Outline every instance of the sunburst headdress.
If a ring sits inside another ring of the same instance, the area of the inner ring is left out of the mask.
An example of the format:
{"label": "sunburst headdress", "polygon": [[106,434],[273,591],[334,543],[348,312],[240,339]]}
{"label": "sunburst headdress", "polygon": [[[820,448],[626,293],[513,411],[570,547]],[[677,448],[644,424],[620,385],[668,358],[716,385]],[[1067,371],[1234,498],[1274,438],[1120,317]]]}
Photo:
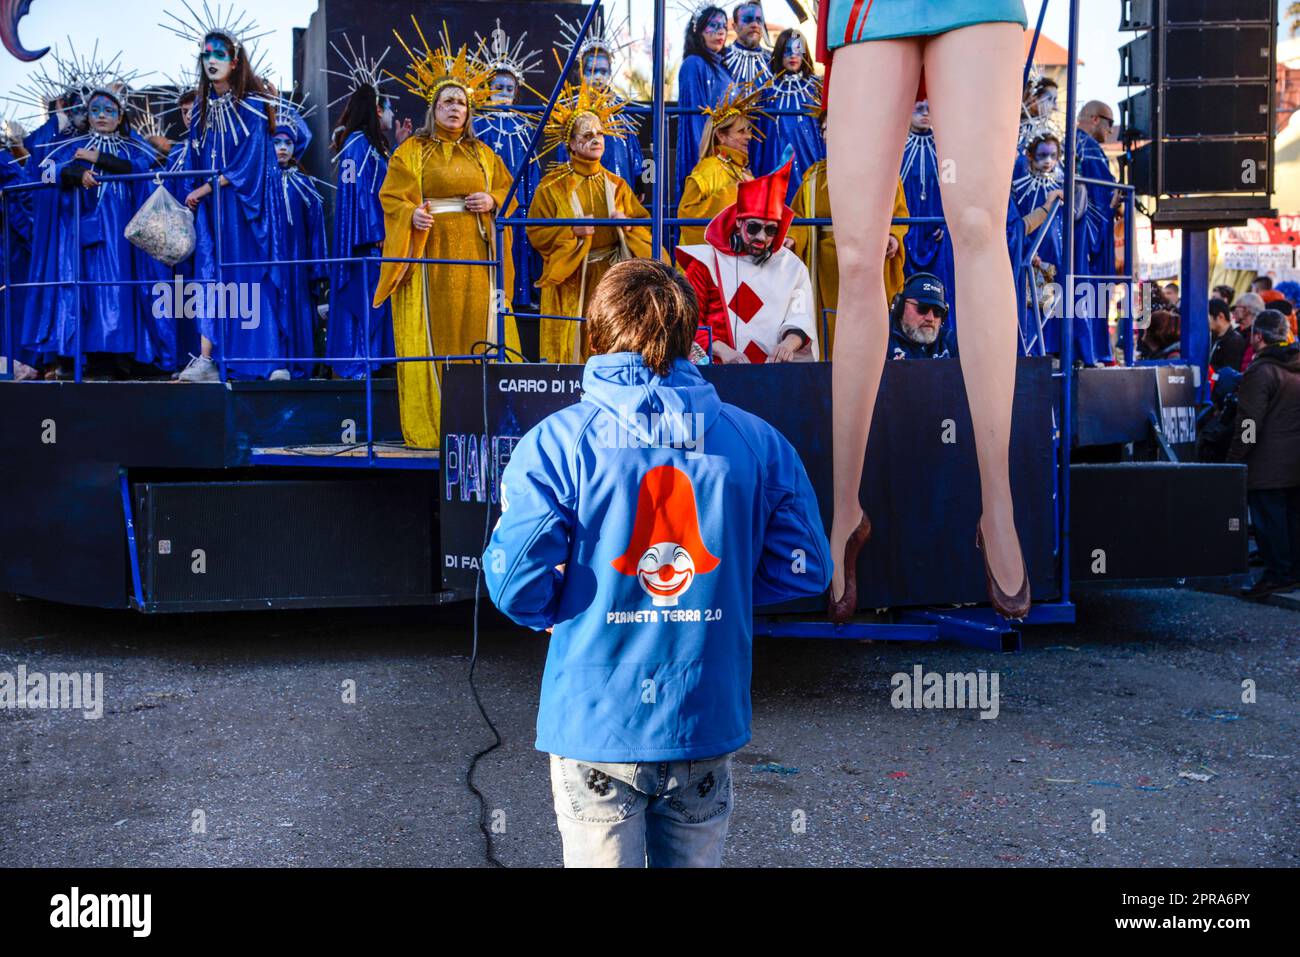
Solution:
{"label": "sunburst headdress", "polygon": [[584,81],[579,84],[565,83],[543,130],[544,147],[538,154],[538,159],[561,146],[567,146],[572,137],[574,125],[581,116],[590,115],[599,119],[603,132],[618,139],[624,139],[628,133],[627,117],[622,113],[626,102],[609,88],[593,86]]}
{"label": "sunburst headdress", "polygon": [[[715,107],[701,106],[701,112],[708,116],[712,124],[712,128],[716,130],[738,117],[752,119],[755,115],[771,119],[769,115],[758,107],[764,93],[771,85],[770,77],[764,84],[758,86],[750,82],[729,84],[724,94]],[[759,139],[764,138],[755,125],[754,136]]]}
{"label": "sunburst headdress", "polygon": [[489,82],[495,71],[486,62],[482,43],[471,53],[463,43],[457,50],[453,48],[445,21],[439,38],[441,45],[436,48],[431,48],[414,16],[412,22],[423,50],[418,55],[395,30],[395,36],[412,61],[402,76],[385,71],[411,92],[431,105],[436,102],[441,91],[450,85],[464,90],[472,110],[480,109],[490,97]]}

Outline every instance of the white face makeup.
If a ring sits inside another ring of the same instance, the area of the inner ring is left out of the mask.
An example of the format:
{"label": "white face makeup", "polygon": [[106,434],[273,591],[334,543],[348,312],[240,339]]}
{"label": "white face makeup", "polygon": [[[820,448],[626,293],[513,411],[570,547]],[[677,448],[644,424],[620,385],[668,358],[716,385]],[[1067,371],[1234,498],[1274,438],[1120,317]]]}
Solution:
{"label": "white face makeup", "polygon": [[220,83],[228,81],[233,70],[234,62],[234,52],[227,40],[221,37],[214,36],[208,38],[205,42],[201,58],[203,71],[208,80],[215,83]]}
{"label": "white face makeup", "polygon": [[799,72],[802,68],[803,63],[806,56],[806,49],[805,44],[801,36],[795,35],[787,42],[782,62],[784,69],[792,73]]}
{"label": "white face makeup", "polygon": [[440,92],[435,108],[435,121],[443,128],[453,132],[459,132],[465,127],[469,112],[469,105],[465,91],[456,86],[447,86]]}
{"label": "white face makeup", "polygon": [[686,549],[677,543],[666,542],[653,545],[644,553],[638,565],[638,580],[645,593],[651,597],[653,605],[668,607],[676,606],[680,598],[689,588],[695,576],[695,565],[692,557]]}
{"label": "white face makeup", "polygon": [[381,131],[387,132],[392,130],[394,123],[394,115],[391,100],[384,99],[379,102],[377,107],[379,115]]}
{"label": "white face makeup", "polygon": [[582,115],[575,121],[571,139],[568,146],[571,155],[587,160],[598,161],[602,158],[605,148],[605,135],[596,116]]}

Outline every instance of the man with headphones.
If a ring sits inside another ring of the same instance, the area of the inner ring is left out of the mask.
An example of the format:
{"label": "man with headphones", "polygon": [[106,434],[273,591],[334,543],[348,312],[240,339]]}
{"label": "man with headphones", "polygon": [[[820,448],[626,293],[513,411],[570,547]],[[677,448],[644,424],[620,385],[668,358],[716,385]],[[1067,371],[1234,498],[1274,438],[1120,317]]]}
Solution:
{"label": "man with headphones", "polygon": [[951,350],[947,347],[944,327],[949,310],[942,281],[935,274],[919,272],[912,275],[891,304],[889,355],[891,359],[917,359],[954,357],[956,353],[955,345]]}
{"label": "man with headphones", "polygon": [[794,212],[784,203],[794,154],[789,149],[781,167],[770,175],[739,183],[736,202],[716,215],[705,230],[705,243],[676,247],[676,260],[697,294],[701,326],[695,341],[716,363],[750,363],[817,361],[820,357],[810,276],[804,262],[791,250],[787,235]]}

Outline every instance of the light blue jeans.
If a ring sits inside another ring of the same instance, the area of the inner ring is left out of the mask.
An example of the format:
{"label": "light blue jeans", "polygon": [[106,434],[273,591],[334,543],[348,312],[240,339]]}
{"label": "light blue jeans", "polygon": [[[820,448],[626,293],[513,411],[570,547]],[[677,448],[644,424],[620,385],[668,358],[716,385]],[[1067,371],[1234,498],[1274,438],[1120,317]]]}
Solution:
{"label": "light blue jeans", "polygon": [[555,810],[563,845],[564,867],[719,867],[732,807],[731,754],[708,759],[661,762],[612,763],[584,762],[550,754],[550,769]]}

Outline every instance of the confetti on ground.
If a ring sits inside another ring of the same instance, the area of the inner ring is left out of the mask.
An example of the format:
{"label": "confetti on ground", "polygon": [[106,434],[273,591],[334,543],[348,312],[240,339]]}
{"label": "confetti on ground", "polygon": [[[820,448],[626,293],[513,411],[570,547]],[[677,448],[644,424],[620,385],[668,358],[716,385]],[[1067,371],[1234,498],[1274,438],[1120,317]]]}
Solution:
{"label": "confetti on ground", "polygon": [[1022,757],[1017,757],[1009,759],[1009,763],[1027,763],[1027,759]]}
{"label": "confetti on ground", "polygon": [[1087,783],[1092,786],[1121,788],[1124,786],[1117,782],[1113,782],[1098,780],[1088,781]]}
{"label": "confetti on ground", "polygon": [[1078,783],[1077,779],[1061,779],[1045,778],[1044,780],[1049,783],[1065,783],[1069,784]]}
{"label": "confetti on ground", "polygon": [[1186,771],[1180,771],[1178,777],[1200,782],[1210,782],[1212,775]]}
{"label": "confetti on ground", "polygon": [[909,776],[909,772],[900,771],[896,771],[888,773],[888,777],[895,779],[905,778]]}
{"label": "confetti on ground", "polygon": [[784,775],[791,775],[799,773],[799,768],[795,767],[788,767],[772,762],[754,765],[751,769],[751,773],[769,772]]}

